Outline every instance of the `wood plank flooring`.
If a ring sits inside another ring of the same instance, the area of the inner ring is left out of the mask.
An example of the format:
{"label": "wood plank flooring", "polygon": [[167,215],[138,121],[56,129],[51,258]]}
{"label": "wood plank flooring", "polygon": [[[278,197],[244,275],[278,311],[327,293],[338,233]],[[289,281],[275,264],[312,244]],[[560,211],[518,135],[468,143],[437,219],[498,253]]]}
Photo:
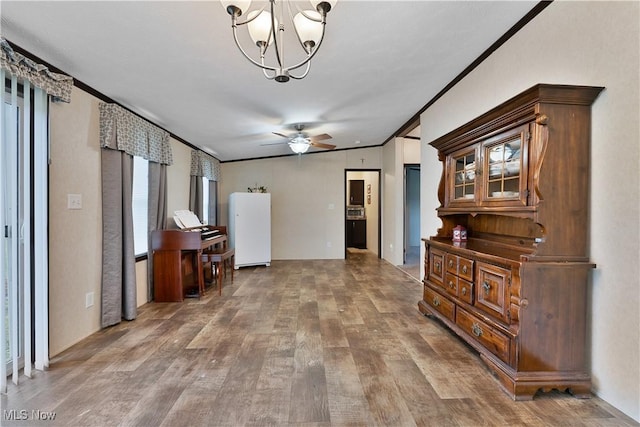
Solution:
{"label": "wood plank flooring", "polygon": [[[52,359],[49,370],[23,380],[19,387],[10,384],[8,394],[2,396],[2,425],[127,426],[560,426],[629,426],[638,424],[598,398],[581,400],[556,392],[541,395],[529,402],[514,402],[501,392],[497,383],[476,354],[436,321],[422,316],[416,307],[421,295],[421,284],[406,273],[367,253],[354,253],[346,260],[274,261],[270,267],[253,267],[237,270],[233,285],[226,279],[221,297],[211,289],[206,297],[178,303],[150,303],[141,308],[137,319],[100,331]],[[54,412],[54,421],[35,421],[33,411]]]}

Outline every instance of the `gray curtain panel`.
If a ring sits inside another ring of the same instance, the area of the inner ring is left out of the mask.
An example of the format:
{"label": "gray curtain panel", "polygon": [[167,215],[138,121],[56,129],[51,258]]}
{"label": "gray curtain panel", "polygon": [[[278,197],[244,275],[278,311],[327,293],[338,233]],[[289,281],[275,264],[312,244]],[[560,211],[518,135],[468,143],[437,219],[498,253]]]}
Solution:
{"label": "gray curtain panel", "polygon": [[[133,156],[139,156],[149,161],[149,176],[148,227],[149,231],[164,227],[166,216],[166,165],[173,164],[169,133],[116,104],[99,103],[100,121],[100,144],[102,148],[103,200],[103,234],[102,325],[104,327],[118,323],[123,318],[132,321],[136,316],[135,262],[132,213],[132,194]],[[147,298],[153,298],[152,267],[152,254],[148,259],[150,280],[148,284]]]}
{"label": "gray curtain panel", "polygon": [[101,326],[106,327],[119,323],[122,319],[131,320],[135,319],[137,314],[135,263],[132,210],[133,162],[133,157],[122,151],[102,148],[101,152],[102,178],[103,246],[101,306],[102,310]]}
{"label": "gray curtain panel", "polygon": [[148,191],[148,246],[147,269],[148,286],[147,291],[147,302],[153,301],[154,297],[153,270],[153,255],[151,251],[151,232],[155,230],[161,230],[166,228],[167,208],[167,165],[153,162],[149,162],[148,173],[149,178]]}
{"label": "gray curtain panel", "polygon": [[190,210],[195,213],[202,223],[207,219],[203,217],[203,184],[201,176],[191,176],[190,181],[189,211]]}

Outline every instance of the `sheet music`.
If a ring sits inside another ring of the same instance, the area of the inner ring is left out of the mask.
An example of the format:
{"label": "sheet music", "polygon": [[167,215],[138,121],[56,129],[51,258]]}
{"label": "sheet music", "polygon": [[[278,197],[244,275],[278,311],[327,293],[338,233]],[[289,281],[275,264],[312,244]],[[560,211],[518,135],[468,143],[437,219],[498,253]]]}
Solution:
{"label": "sheet music", "polygon": [[178,210],[174,212],[174,220],[179,228],[186,228],[199,227],[203,226],[203,225],[198,218],[192,211],[186,210]]}

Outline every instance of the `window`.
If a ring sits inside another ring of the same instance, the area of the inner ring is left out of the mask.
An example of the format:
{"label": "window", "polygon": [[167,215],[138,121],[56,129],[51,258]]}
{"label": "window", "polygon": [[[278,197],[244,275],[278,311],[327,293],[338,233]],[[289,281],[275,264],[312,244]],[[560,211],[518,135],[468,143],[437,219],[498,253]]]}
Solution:
{"label": "window", "polygon": [[133,224],[134,234],[134,247],[135,255],[137,256],[146,254],[148,249],[148,161],[138,156],[134,156],[132,203]]}
{"label": "window", "polygon": [[217,225],[217,182],[209,179],[206,177],[201,177],[202,181],[202,215],[201,222],[204,224],[213,225]]}

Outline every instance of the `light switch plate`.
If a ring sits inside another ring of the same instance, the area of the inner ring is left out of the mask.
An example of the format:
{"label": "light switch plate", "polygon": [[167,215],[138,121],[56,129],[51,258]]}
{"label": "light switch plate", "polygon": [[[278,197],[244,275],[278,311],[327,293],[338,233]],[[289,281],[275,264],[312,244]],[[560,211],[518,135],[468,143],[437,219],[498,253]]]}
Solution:
{"label": "light switch plate", "polygon": [[67,195],[68,201],[67,205],[68,209],[82,209],[82,195],[80,194],[69,194]]}

